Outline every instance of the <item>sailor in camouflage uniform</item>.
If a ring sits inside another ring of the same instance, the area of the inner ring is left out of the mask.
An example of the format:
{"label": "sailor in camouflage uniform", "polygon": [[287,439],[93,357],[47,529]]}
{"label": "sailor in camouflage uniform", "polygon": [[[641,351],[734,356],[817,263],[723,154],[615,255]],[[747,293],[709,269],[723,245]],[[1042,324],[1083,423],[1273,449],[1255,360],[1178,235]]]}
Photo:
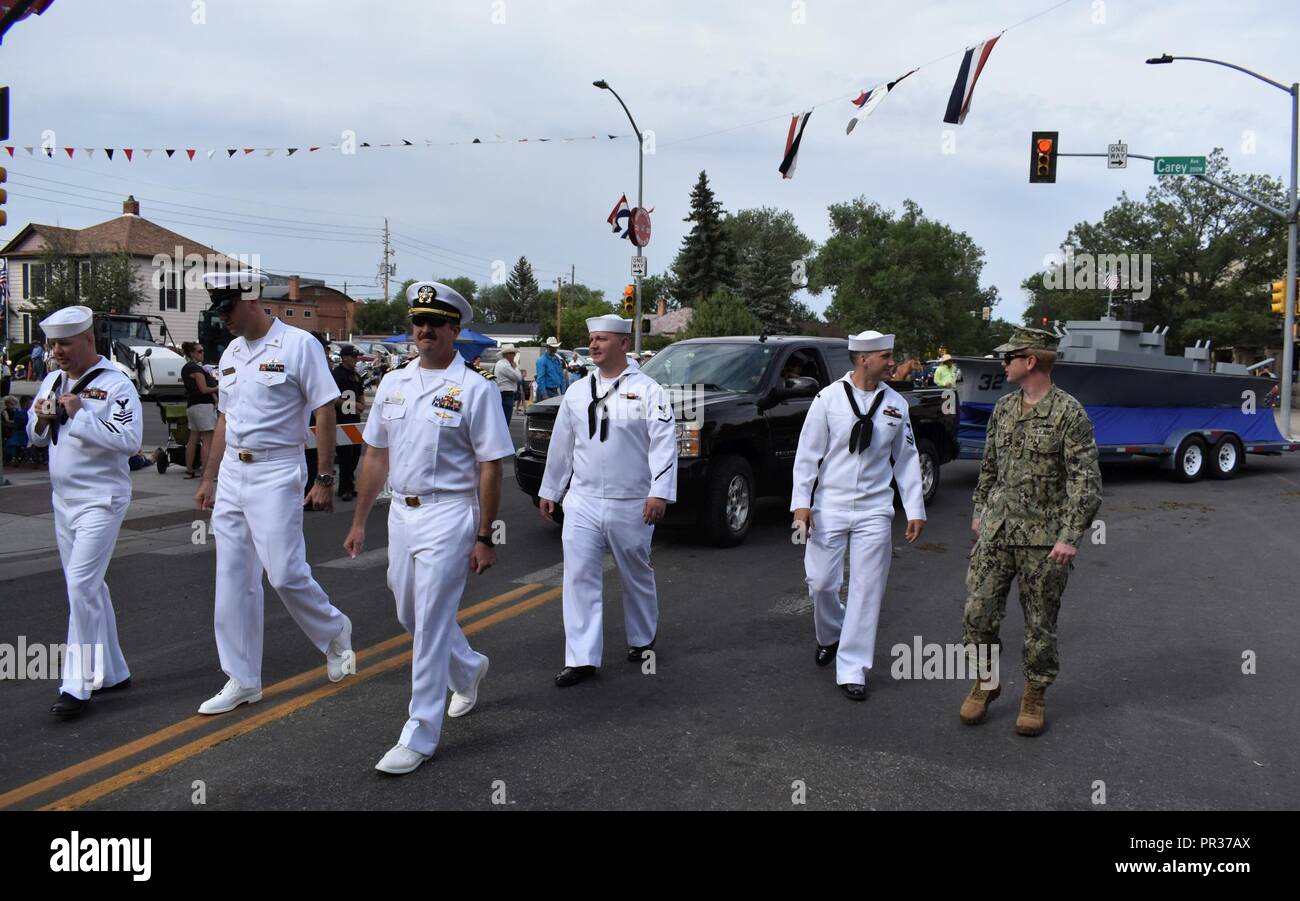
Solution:
{"label": "sailor in camouflage uniform", "polygon": [[[964,643],[978,647],[996,645],[1011,583],[1018,577],[1025,627],[1023,668],[1027,683],[1015,729],[1020,735],[1039,735],[1045,724],[1044,692],[1059,672],[1056,625],[1061,597],[1082,537],[1092,522],[1101,503],[1101,478],[1092,423],[1081,403],[1052,383],[1050,373],[1056,358],[1056,337],[1038,329],[1016,328],[1009,342],[994,349],[1002,354],[1007,379],[1021,388],[1000,398],[990,415],[981,469],[974,497],[973,529],[978,535],[967,575],[968,598],[964,614]],[[972,725],[983,721],[989,703],[1001,693],[996,678],[984,683],[978,677],[959,713],[963,722]]]}

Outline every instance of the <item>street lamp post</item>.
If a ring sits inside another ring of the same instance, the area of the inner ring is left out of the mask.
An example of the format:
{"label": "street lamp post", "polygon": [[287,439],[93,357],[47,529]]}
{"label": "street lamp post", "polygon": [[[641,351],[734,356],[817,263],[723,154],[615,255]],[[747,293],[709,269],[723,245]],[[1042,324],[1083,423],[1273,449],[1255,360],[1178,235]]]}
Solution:
{"label": "street lamp post", "polygon": [[1275,213],[1284,212],[1283,218],[1288,222],[1288,241],[1286,287],[1286,303],[1282,339],[1283,359],[1280,377],[1281,387],[1282,422],[1286,437],[1290,438],[1293,395],[1294,340],[1292,334],[1294,330],[1297,294],[1297,218],[1300,213],[1300,205],[1297,201],[1297,171],[1300,166],[1300,82],[1288,86],[1240,66],[1220,60],[1191,56],[1173,56],[1167,54],[1146,60],[1147,64],[1167,64],[1176,60],[1199,61],[1230,68],[1251,76],[1291,95],[1291,154],[1289,195],[1286,211],[1280,211],[1252,198],[1243,198]]}
{"label": "street lamp post", "polygon": [[[638,143],[638,172],[637,209],[643,209],[643,183],[644,143],[642,135],[626,105],[618,94],[603,78],[592,83],[597,89],[608,90],[619,101],[632,126]],[[634,278],[635,292],[635,317],[633,325],[634,341],[634,352],[639,356],[641,349],[641,330],[640,326],[642,310],[641,297],[641,276],[637,274]],[[639,247],[634,252],[633,257],[638,256]]]}

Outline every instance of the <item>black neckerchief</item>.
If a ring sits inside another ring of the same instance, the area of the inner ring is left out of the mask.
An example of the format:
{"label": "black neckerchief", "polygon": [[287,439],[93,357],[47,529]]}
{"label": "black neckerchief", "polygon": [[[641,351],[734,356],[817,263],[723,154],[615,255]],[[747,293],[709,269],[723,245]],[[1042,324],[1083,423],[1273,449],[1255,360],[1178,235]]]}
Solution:
{"label": "black neckerchief", "polygon": [[609,420],[605,402],[617,389],[620,385],[631,373],[625,372],[616,379],[604,395],[597,396],[597,384],[599,376],[598,372],[591,375],[591,392],[592,400],[588,408],[589,439],[595,437],[597,432],[597,414],[600,418],[599,433],[599,439],[602,443],[607,440],[609,429]]}
{"label": "black neckerchief", "polygon": [[[99,368],[95,368],[84,374],[67,393],[77,395],[86,387],[101,373],[106,370]],[[49,424],[51,442],[57,445],[59,428],[68,421],[68,416],[65,408],[59,405],[57,418]],[[66,376],[61,374],[56,381],[54,389],[56,400],[60,395],[59,388]]]}
{"label": "black neckerchief", "polygon": [[866,414],[862,414],[856,405],[853,388],[846,380],[843,384],[848,401],[853,413],[857,418],[857,422],[853,425],[849,440],[849,453],[859,453],[871,445],[874,429],[873,418],[880,406],[884,398],[883,386],[878,387],[876,396]]}

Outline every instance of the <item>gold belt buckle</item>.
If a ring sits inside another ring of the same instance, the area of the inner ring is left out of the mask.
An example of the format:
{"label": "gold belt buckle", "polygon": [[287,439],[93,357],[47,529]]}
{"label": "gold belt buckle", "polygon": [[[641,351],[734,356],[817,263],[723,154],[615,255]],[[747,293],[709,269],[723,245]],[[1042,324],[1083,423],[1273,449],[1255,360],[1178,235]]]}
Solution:
{"label": "gold belt buckle", "polygon": [[249,451],[238,451],[238,459],[244,463],[251,463],[254,459],[254,454]]}
{"label": "gold belt buckle", "polygon": [[409,496],[405,498],[405,502],[408,507],[418,507],[422,504],[418,496]]}

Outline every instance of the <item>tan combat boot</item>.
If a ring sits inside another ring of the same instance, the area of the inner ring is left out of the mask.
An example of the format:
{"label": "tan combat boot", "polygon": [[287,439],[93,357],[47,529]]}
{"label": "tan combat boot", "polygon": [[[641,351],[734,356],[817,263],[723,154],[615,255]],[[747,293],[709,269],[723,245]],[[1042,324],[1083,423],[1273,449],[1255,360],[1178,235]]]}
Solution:
{"label": "tan combat boot", "polygon": [[1046,687],[1035,687],[1027,682],[1025,689],[1018,717],[1015,724],[1015,730],[1018,734],[1026,736],[1037,736],[1042,732],[1045,726],[1045,695]]}
{"label": "tan combat boot", "polygon": [[960,717],[963,724],[974,725],[982,722],[986,715],[989,704],[1001,694],[1001,684],[990,690],[981,687],[982,683],[977,680],[973,685],[969,694],[962,704],[960,710]]}

